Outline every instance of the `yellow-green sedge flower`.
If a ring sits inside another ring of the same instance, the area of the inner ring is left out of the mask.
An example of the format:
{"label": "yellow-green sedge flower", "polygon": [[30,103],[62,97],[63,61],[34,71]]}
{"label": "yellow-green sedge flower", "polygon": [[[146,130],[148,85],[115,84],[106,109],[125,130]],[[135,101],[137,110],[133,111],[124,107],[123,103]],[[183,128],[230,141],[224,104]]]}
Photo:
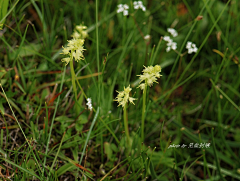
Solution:
{"label": "yellow-green sedge flower", "polygon": [[124,86],[124,91],[119,91],[121,92],[116,91],[119,93],[115,100],[113,101],[116,101],[120,104],[117,106],[121,106],[120,105],[124,108],[128,101],[133,104],[135,105],[133,101],[137,99],[135,98],[133,98],[129,96],[129,94],[132,89],[130,88],[130,84],[126,89]]}
{"label": "yellow-green sedge flower", "polygon": [[85,39],[88,35],[87,30],[86,32],[87,26],[79,25],[77,26],[76,27],[72,35],[73,38],[78,39]]}
{"label": "yellow-green sedge flower", "polygon": [[71,57],[75,59],[75,61],[79,62],[77,61],[84,59],[83,52],[85,49],[83,48],[84,40],[82,39],[71,39],[73,40],[68,40],[67,48],[63,47],[63,53],[60,54],[69,55],[69,57],[63,58],[62,61],[66,63],[66,65],[71,61]]}
{"label": "yellow-green sedge flower", "polygon": [[[141,84],[137,87],[140,88],[141,90],[145,90],[145,86],[147,85],[151,87],[155,81],[156,82],[157,82],[157,78],[159,78],[163,75],[160,74],[161,70],[161,66],[157,65],[153,66],[155,67],[151,66],[145,67],[144,65],[145,69],[141,72],[143,72],[143,75],[136,75],[141,77],[139,77],[141,81],[140,81]],[[144,81],[144,83],[141,83],[142,82]]]}
{"label": "yellow-green sedge flower", "polygon": [[[163,75],[160,74],[161,70],[161,66],[157,65],[153,66],[143,67],[146,68],[142,71],[143,73],[143,75],[137,75],[140,79],[140,85],[137,87],[140,88],[142,91],[143,89],[143,100],[142,117],[141,133],[141,137],[143,143],[144,141],[144,127],[145,121],[146,99],[147,86],[151,87],[155,81],[156,82],[157,82],[157,78],[159,78]],[[144,83],[141,83],[142,82]]]}

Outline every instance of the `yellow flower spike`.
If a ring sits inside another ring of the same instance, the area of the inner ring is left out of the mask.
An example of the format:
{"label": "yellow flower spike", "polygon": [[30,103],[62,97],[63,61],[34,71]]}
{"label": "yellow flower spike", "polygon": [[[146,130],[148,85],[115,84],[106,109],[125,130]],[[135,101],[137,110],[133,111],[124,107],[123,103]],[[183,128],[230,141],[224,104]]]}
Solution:
{"label": "yellow flower spike", "polygon": [[62,45],[63,50],[61,51],[64,52],[60,54],[68,55],[70,53],[71,49],[68,47],[64,48]]}
{"label": "yellow flower spike", "polygon": [[[123,114],[124,122],[124,127],[127,140],[127,148],[130,148],[131,146],[130,140],[130,136],[128,127],[127,110],[126,103],[127,105],[128,101],[133,104],[135,105],[133,101],[137,99],[136,98],[130,97],[129,94],[130,93],[132,89],[130,88],[130,84],[129,86],[125,88],[124,86],[124,90],[119,92],[117,90],[118,94],[115,100],[113,101],[116,101],[120,104],[117,106],[122,106],[123,108],[123,112],[124,116]],[[128,150],[128,152],[127,155],[129,152]]]}
{"label": "yellow flower spike", "polygon": [[72,35],[73,38],[78,39],[84,39],[89,36],[88,35],[88,34],[86,30],[87,28],[87,26],[80,25],[76,26],[76,27]]}
{"label": "yellow flower spike", "polygon": [[144,90],[145,89],[145,85],[146,84],[142,83],[138,86],[141,90]]}
{"label": "yellow flower spike", "polygon": [[71,60],[70,57],[66,57],[68,58],[64,58],[60,61],[65,62],[66,66],[70,61]]}
{"label": "yellow flower spike", "polygon": [[148,84],[147,85],[151,87],[155,81],[156,82],[157,82],[157,78],[159,78],[163,75],[160,74],[161,70],[161,66],[157,65],[153,66],[155,67],[151,66],[146,67],[144,66],[145,69],[141,72],[143,72],[143,75],[138,75],[141,81],[139,82],[142,83],[137,87],[140,88],[142,90],[146,89],[145,88],[145,84],[141,82],[144,81]]}
{"label": "yellow flower spike", "polygon": [[125,94],[129,94],[132,89],[130,88],[130,84],[126,89],[124,86],[124,90]]}
{"label": "yellow flower spike", "polygon": [[135,105],[133,101],[137,99],[130,97],[129,98],[129,102],[133,104],[134,105]]}
{"label": "yellow flower spike", "polygon": [[116,101],[120,104],[117,106],[120,106],[121,105],[124,109],[125,105],[129,102],[128,101],[133,104],[135,105],[133,101],[137,99],[135,98],[133,98],[129,96],[129,94],[132,89],[130,88],[130,84],[126,89],[124,86],[124,91],[119,91],[121,92],[116,91],[119,93],[114,101]]}
{"label": "yellow flower spike", "polygon": [[66,63],[66,65],[71,61],[71,57],[73,58],[78,62],[80,60],[84,59],[83,52],[85,49],[83,48],[84,40],[82,39],[71,39],[73,40],[68,40],[68,42],[67,47],[63,47],[63,53],[60,54],[69,55],[70,57],[66,58],[63,58],[62,61]]}
{"label": "yellow flower spike", "polygon": [[160,74],[161,70],[161,66],[157,65],[153,66],[144,67],[143,74],[141,75],[136,75],[139,76],[140,82],[139,86],[136,88],[141,88],[139,89],[143,90],[143,103],[141,125],[141,137],[143,143],[144,141],[144,132],[145,118],[146,102],[146,98],[147,86],[152,86],[154,82],[157,82],[157,78],[159,78],[163,75]]}

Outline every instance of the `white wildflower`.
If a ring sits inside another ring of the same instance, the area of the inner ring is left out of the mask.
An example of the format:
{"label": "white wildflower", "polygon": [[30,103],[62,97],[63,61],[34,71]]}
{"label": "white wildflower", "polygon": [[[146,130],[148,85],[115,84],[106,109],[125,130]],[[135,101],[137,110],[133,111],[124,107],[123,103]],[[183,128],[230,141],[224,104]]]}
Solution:
{"label": "white wildflower", "polygon": [[176,50],[177,48],[177,43],[176,42],[172,42],[171,47],[171,49]]}
{"label": "white wildflower", "polygon": [[196,53],[198,51],[198,47],[197,49],[196,44],[192,43],[193,42],[188,41],[186,47],[187,50],[188,48],[188,54],[192,54],[194,51]]}
{"label": "white wildflower", "polygon": [[152,37],[150,35],[146,35],[144,38],[146,40],[148,40]]}
{"label": "white wildflower", "polygon": [[174,40],[170,39],[166,42],[168,42],[167,45],[168,46],[170,46],[170,48],[173,42],[173,41]]}
{"label": "white wildflower", "polygon": [[163,39],[165,41],[170,41],[170,37],[168,36],[164,36]]}
{"label": "white wildflower", "polygon": [[174,37],[178,36],[178,34],[176,30],[172,28],[167,28],[167,31]]}
{"label": "white wildflower", "polygon": [[142,11],[146,11],[146,7],[143,5],[142,1],[135,1],[133,2],[134,8],[135,9],[142,9]]}
{"label": "white wildflower", "polygon": [[173,41],[169,36],[165,36],[164,35],[163,40],[167,42],[167,45],[166,52],[169,52],[172,48],[172,50],[176,50],[177,48],[177,44],[178,43],[174,42]]}
{"label": "white wildflower", "polygon": [[87,105],[89,110],[92,111],[92,105],[91,98],[87,98],[87,104],[85,105]]}
{"label": "white wildflower", "polygon": [[166,49],[166,52],[168,52],[172,49],[171,48],[169,45]]}
{"label": "white wildflower", "polygon": [[119,13],[123,12],[123,15],[126,16],[128,15],[128,11],[129,7],[127,4],[122,5],[124,4],[119,4],[118,6],[117,13]]}

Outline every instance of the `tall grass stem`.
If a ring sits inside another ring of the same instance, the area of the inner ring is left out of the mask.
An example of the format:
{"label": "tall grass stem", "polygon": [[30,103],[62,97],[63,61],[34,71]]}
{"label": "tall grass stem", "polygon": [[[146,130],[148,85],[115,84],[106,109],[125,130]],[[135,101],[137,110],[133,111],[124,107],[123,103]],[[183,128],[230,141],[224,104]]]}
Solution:
{"label": "tall grass stem", "polygon": [[70,68],[71,72],[72,80],[73,91],[75,96],[76,102],[77,100],[77,93],[76,84],[75,79],[76,81],[75,76],[75,74],[73,64],[73,57],[71,53],[70,60],[71,58],[70,63]]}
{"label": "tall grass stem", "polygon": [[130,139],[128,125],[127,112],[126,107],[125,105],[123,110],[124,114],[124,126],[125,132],[127,139],[127,144],[130,149]]}
{"label": "tall grass stem", "polygon": [[143,101],[142,114],[142,118],[141,122],[142,120],[141,127],[141,137],[143,143],[144,141],[144,134],[145,120],[145,116],[146,102],[146,96],[147,88],[147,84],[145,81],[145,87],[143,93]]}

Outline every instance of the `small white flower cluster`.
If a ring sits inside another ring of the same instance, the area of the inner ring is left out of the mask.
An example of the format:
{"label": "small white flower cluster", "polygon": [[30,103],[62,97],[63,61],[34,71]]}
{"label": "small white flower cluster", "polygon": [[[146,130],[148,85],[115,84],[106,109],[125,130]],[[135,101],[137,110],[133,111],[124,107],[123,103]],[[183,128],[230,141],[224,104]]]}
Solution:
{"label": "small white flower cluster", "polygon": [[135,9],[142,9],[142,11],[146,11],[146,7],[143,5],[142,1],[135,1],[133,2],[134,8]]}
{"label": "small white flower cluster", "polygon": [[[163,39],[164,41],[168,42],[167,45],[166,52],[169,52],[172,48],[172,50],[176,50],[177,48],[177,43],[176,42],[172,42],[174,41],[168,36],[164,36]],[[178,34],[176,30],[172,28],[167,28],[167,31],[174,37],[178,36]]]}
{"label": "small white flower cluster", "polygon": [[91,98],[87,98],[87,104],[85,105],[87,105],[89,110],[92,111],[92,105]]}
{"label": "small white flower cluster", "polygon": [[187,50],[188,48],[188,54],[192,54],[194,51],[196,53],[198,51],[198,47],[197,49],[196,44],[192,43],[193,42],[188,41],[186,47]]}
{"label": "small white flower cluster", "polygon": [[[174,41],[169,37],[171,36],[165,36],[164,35],[163,40],[167,42],[167,45],[166,52],[169,52],[172,48],[172,50],[176,50],[177,48],[177,44],[176,42],[172,42]],[[194,52],[196,53],[198,51],[198,47],[197,49],[196,44],[192,43],[193,42],[188,41],[186,47],[187,51],[188,49],[188,54],[192,54]],[[175,29],[171,28],[167,28],[167,31],[174,37],[178,36],[178,32]]]}
{"label": "small white flower cluster", "polygon": [[178,36],[178,34],[176,30],[172,28],[167,28],[167,31],[174,37]]}
{"label": "small white flower cluster", "polygon": [[[120,4],[116,7],[118,7],[117,12],[118,13],[124,12],[123,13],[124,16],[128,16],[129,13],[128,12],[129,6],[126,4]],[[142,11],[146,11],[146,7],[143,5],[142,1],[135,1],[133,2],[134,8],[135,9],[142,9]]]}
{"label": "small white flower cluster", "polygon": [[151,37],[148,33],[144,38],[145,40],[149,40]]}
{"label": "small white flower cluster", "polygon": [[177,43],[176,42],[172,42],[174,41],[168,36],[164,36],[163,39],[164,41],[168,42],[167,45],[166,52],[169,52],[172,48],[172,50],[176,50],[177,48]]}
{"label": "small white flower cluster", "polygon": [[126,16],[128,15],[128,11],[129,7],[127,4],[119,4],[118,6],[117,13],[123,12],[123,15]]}

